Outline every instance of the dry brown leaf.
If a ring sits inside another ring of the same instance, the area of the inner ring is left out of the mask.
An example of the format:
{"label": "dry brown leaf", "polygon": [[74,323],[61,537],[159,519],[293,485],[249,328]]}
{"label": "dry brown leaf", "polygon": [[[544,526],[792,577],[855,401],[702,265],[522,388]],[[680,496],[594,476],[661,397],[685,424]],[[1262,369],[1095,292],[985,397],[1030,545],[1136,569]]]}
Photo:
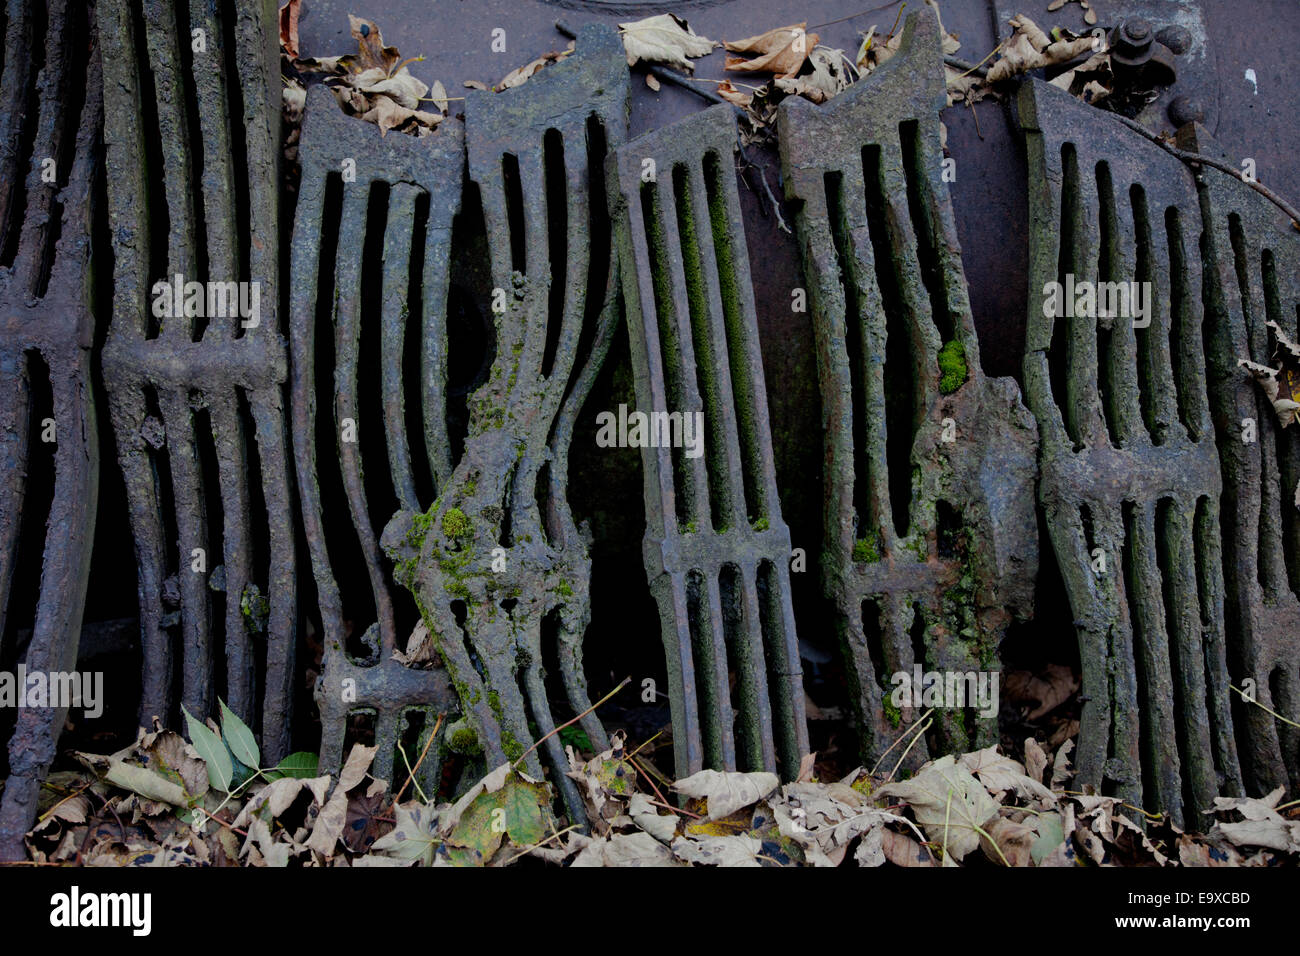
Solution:
{"label": "dry brown leaf", "polygon": [[761,54],[751,60],[740,57],[726,57],[724,68],[729,71],[744,72],[771,72],[781,77],[792,77],[797,74],[818,42],[818,34],[809,34],[805,32],[806,21],[801,23],[772,30],[760,35],[724,44],[726,50],[733,52]]}
{"label": "dry brown leaf", "polygon": [[572,53],[576,47],[575,42],[571,42],[564,51],[551,51],[523,66],[515,69],[505,76],[495,87],[497,92],[519,86],[548,64],[560,61]]}
{"label": "dry brown leaf", "polygon": [[742,108],[749,107],[754,99],[753,94],[748,93],[738,90],[728,81],[723,81],[719,83],[716,91],[722,98],[733,104]]}
{"label": "dry brown leaf", "polygon": [[1030,737],[1026,739],[1024,744],[1026,772],[1034,780],[1042,782],[1044,773],[1049,763],[1047,755],[1035,738]]}
{"label": "dry brown leaf", "polygon": [[381,31],[373,21],[349,15],[352,36],[357,40],[359,48],[359,57],[358,64],[361,72],[374,68],[382,69],[386,75],[390,75],[402,58],[396,48],[384,46]]}
{"label": "dry brown leaf", "polygon": [[855,61],[857,67],[863,74],[868,74],[891,58],[901,46],[901,34],[882,37],[877,34],[874,24],[863,36]]}
{"label": "dry brown leaf", "polygon": [[886,858],[896,866],[907,867],[934,867],[938,865],[934,856],[928,848],[909,835],[886,829],[882,834],[882,845]]}
{"label": "dry brown leaf", "polygon": [[666,64],[688,73],[693,72],[693,65],[688,58],[708,55],[718,44],[714,41],[695,34],[686,21],[671,14],[662,14],[637,21],[618,24],[630,67],[639,62]]}
{"label": "dry brown leaf", "polygon": [[[1280,428],[1286,428],[1295,421],[1300,407],[1300,355],[1300,346],[1290,340],[1275,321],[1270,320],[1265,324],[1273,333],[1278,345],[1271,359],[1276,368],[1255,363],[1247,359],[1240,359],[1237,365],[1247,370],[1264,391],[1273,406]],[[1300,487],[1296,494],[1300,498]]]}
{"label": "dry brown leaf", "polygon": [[774,80],[775,86],[783,92],[803,96],[815,103],[824,103],[846,88],[851,81],[847,73],[843,51],[818,45],[809,57],[809,61],[813,68],[810,73],[789,79],[779,77]]}
{"label": "dry brown leaf", "polygon": [[285,53],[294,58],[299,57],[299,41],[298,28],[301,0],[289,0],[279,8],[279,23],[280,43]]}
{"label": "dry brown leaf", "polygon": [[980,844],[985,856],[992,862],[1012,867],[1026,867],[1032,864],[1031,849],[1038,836],[1036,829],[1029,824],[999,817],[984,828],[984,833],[980,835]]}
{"label": "dry brown leaf", "polygon": [[1093,49],[1095,40],[1091,35],[1078,37],[1071,35],[1055,42],[1025,15],[1021,14],[1011,18],[1009,22],[1014,29],[1013,36],[1003,43],[999,58],[987,72],[988,83],[995,83],[1030,70],[1067,62]]}
{"label": "dry brown leaf", "polygon": [[[1050,712],[1073,695],[1079,689],[1079,679],[1069,667],[1056,664],[1048,664],[1035,673],[1027,671],[1010,671],[1004,677],[1003,691],[1009,701],[1027,711],[1026,716],[1028,720],[1036,720]],[[1026,705],[1036,702],[1037,706],[1031,707]]]}
{"label": "dry brown leaf", "polygon": [[447,92],[442,82],[435,80],[429,94],[429,98],[441,113],[445,115],[449,113],[449,100]]}

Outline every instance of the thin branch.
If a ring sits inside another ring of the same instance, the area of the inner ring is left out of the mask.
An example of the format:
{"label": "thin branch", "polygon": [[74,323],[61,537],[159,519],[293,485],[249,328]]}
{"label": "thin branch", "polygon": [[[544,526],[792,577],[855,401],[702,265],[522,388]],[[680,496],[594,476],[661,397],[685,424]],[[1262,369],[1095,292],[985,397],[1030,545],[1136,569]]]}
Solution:
{"label": "thin branch", "polygon": [[524,759],[543,742],[563,729],[577,722],[583,717],[591,713],[614,696],[626,686],[632,679],[630,675],[606,695],[586,710],[562,724],[556,727],[536,741],[515,761],[512,767],[517,768]]}

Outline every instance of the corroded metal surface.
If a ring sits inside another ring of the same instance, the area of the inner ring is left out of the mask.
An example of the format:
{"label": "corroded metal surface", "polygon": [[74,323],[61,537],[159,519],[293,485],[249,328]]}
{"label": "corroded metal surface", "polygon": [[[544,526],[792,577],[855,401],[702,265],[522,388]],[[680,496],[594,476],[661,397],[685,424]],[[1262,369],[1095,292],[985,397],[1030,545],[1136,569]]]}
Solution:
{"label": "corroded metal surface", "polygon": [[[96,151],[102,117],[92,9],[61,0],[48,4],[38,21],[33,4],[9,3],[4,68],[0,82],[0,286],[0,636],[2,640],[16,563],[39,562],[42,576],[33,632],[23,659],[29,673],[74,672],[88,580],[98,489],[98,449],[90,366],[95,324],[89,306],[92,196],[100,161]],[[8,743],[9,771],[0,806],[0,861],[24,858],[23,835],[35,817],[39,790],[53,759],[68,710],[65,706],[20,708]],[[41,442],[53,443],[54,488],[49,512],[39,524],[23,513],[27,473]],[[52,395],[47,420],[34,420],[36,391]],[[37,541],[22,540],[23,525],[45,528]],[[7,661],[18,649],[0,647]]]}
{"label": "corroded metal surface", "polygon": [[[1023,86],[1017,105],[1030,161],[1030,309],[1024,373],[1028,403],[1038,418],[1042,440],[1040,498],[1076,622],[1084,699],[1076,761],[1079,782],[1193,823],[1215,795],[1242,791],[1229,699],[1220,526],[1221,474],[1209,401],[1202,338],[1200,204],[1191,174],[1179,160],[1100,113],[1036,80]],[[1042,295],[1051,281],[1065,284],[1071,275],[1075,282],[1149,282],[1150,316],[1047,316]]]}
{"label": "corroded metal surface", "polygon": [[[866,756],[875,760],[920,713],[920,707],[891,705],[891,675],[921,672],[987,672],[997,670],[997,649],[1012,619],[1030,615],[1037,564],[1037,531],[1033,505],[1036,429],[1013,380],[984,378],[946,183],[938,128],[944,93],[937,21],[929,12],[909,16],[898,53],[875,72],[820,108],[801,98],[787,99],[780,114],[780,140],[787,195],[800,201],[797,221],[816,333],[825,436],[825,537],[822,561],[823,588],[836,607]],[[997,714],[978,716],[972,699],[965,708],[936,713],[936,741],[946,750],[961,752],[997,742]],[[924,740],[913,749],[917,761],[925,758]]]}
{"label": "corroded metal surface", "polygon": [[[1263,794],[1286,782],[1292,794],[1300,792],[1300,731],[1267,711],[1293,719],[1300,711],[1300,523],[1296,499],[1300,468],[1300,435],[1295,427],[1281,429],[1268,398],[1237,363],[1243,358],[1276,368],[1277,336],[1266,324],[1274,321],[1289,340],[1296,340],[1300,298],[1300,239],[1288,217],[1260,194],[1219,170],[1204,166],[1197,178],[1206,240],[1208,298],[1205,305],[1208,377],[1223,478],[1224,583],[1228,634],[1228,663],[1233,685],[1255,699],[1250,702],[1232,693],[1243,776],[1250,792]],[[1197,125],[1180,130],[1179,145],[1241,168]]]}
{"label": "corroded metal surface", "polygon": [[[322,675],[315,694],[322,720],[321,767],[333,770],[342,765],[349,714],[375,716],[376,775],[390,780],[404,721],[423,711],[425,732],[433,728],[437,713],[458,709],[444,670],[409,669],[391,658],[398,647],[391,574],[371,518],[376,502],[367,493],[359,436],[369,428],[382,434],[388,457],[368,466],[389,473],[402,509],[420,512],[431,502],[418,500],[407,413],[419,416],[428,469],[438,490],[449,481],[452,469],[445,408],[447,350],[446,313],[452,222],[460,208],[465,134],[458,120],[447,119],[433,136],[418,139],[395,133],[381,139],[376,127],[345,116],[325,86],[312,87],[301,140],[302,176],[291,253],[292,426],[304,528],[312,561],[325,648]],[[366,581],[348,582],[367,591],[377,619],[368,621],[345,599],[331,557],[360,546]],[[382,418],[368,419],[361,412],[359,374],[362,339],[381,352]],[[363,288],[364,253],[378,247],[367,210],[378,204],[384,215],[379,303],[363,301],[376,290]],[[340,472],[348,513],[327,515],[322,497],[322,470]],[[324,311],[334,341],[326,343],[334,368],[317,368],[318,314]],[[363,632],[372,652],[369,660],[351,658],[346,647],[349,626]],[[421,786],[436,789],[441,748],[432,747],[421,769]],[[404,369],[418,367],[419,408],[407,410]],[[326,408],[318,409],[319,378],[331,383]],[[326,234],[332,239],[333,261],[324,261]],[[411,340],[419,353],[412,362],[406,352]],[[410,322],[418,323],[418,335],[407,337]]]}
{"label": "corroded metal surface", "polygon": [[[261,733],[263,759],[274,762],[288,751],[297,619],[294,522],[284,387],[288,366],[278,315],[280,102],[275,5],[271,2],[241,4],[234,23],[230,7],[165,0],[107,0],[98,7],[104,66],[109,210],[115,259],[114,314],[102,360],[135,541],[144,660],[141,718],[178,719],[177,700],[197,716],[212,713],[217,695]],[[200,317],[181,310],[159,319],[160,285],[180,282],[243,283],[250,309],[219,308],[223,315]]]}
{"label": "corroded metal surface", "polygon": [[638,408],[647,415],[703,413],[702,454],[664,443],[642,447],[647,525],[643,548],[646,571],[659,608],[667,664],[677,772],[682,777],[703,767],[777,770],[792,779],[808,746],[804,699],[789,580],[790,538],[777,495],[762,362],[734,166],[737,127],[730,106],[719,105],[628,143],[607,163],[609,196],[623,272]]}
{"label": "corroded metal surface", "polygon": [[[590,615],[588,537],[574,522],[566,497],[569,449],[579,412],[607,352],[618,315],[607,241],[599,239],[603,214],[599,174],[606,147],[617,146],[625,136],[629,77],[622,45],[611,28],[587,27],[579,34],[575,53],[532,76],[525,85],[496,94],[471,91],[465,107],[469,172],[482,198],[493,285],[496,354],[486,382],[470,398],[470,423],[463,456],[428,512],[401,511],[384,532],[384,540],[436,641],[490,766],[521,757],[536,732],[546,736],[555,726],[544,684],[543,645],[554,645],[567,701],[577,714],[591,707],[582,666],[582,641]],[[581,820],[581,805],[557,734],[541,745],[570,813]],[[581,723],[598,750],[607,747],[607,735],[593,713]],[[523,761],[533,776],[542,774],[537,750]]]}

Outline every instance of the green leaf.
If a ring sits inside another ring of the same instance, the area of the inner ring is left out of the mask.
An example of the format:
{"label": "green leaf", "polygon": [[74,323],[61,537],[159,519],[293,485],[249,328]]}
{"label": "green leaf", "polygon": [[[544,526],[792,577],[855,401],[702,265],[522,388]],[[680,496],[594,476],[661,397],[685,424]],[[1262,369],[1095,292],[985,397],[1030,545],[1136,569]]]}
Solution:
{"label": "green leaf", "polygon": [[540,783],[533,784],[516,775],[512,775],[506,782],[502,790],[506,830],[512,841],[521,846],[529,846],[539,842],[547,835],[546,821],[549,814],[549,797],[546,786]]}
{"label": "green leaf", "polygon": [[221,718],[222,734],[233,756],[241,763],[250,768],[258,768],[260,764],[260,753],[254,734],[241,719],[229,709],[225,702],[219,699]]}
{"label": "green leaf", "polygon": [[229,793],[233,776],[233,766],[230,755],[221,739],[204,724],[192,716],[186,709],[182,707],[191,741],[200,757],[205,762],[211,786],[218,791]]}
{"label": "green leaf", "polygon": [[296,752],[287,756],[274,768],[268,771],[263,775],[269,780],[273,780],[288,777],[302,779],[311,779],[318,776],[318,769],[319,759],[317,755],[309,752]]}

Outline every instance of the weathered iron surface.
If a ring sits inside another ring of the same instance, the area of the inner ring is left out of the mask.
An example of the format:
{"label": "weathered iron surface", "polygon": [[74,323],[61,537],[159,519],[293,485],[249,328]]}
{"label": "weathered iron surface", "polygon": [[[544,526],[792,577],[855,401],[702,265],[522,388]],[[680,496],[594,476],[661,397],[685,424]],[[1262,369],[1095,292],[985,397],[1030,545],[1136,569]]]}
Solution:
{"label": "weathered iron surface", "polygon": [[[1276,369],[1277,334],[1267,323],[1274,323],[1288,339],[1295,341],[1300,300],[1300,239],[1289,217],[1259,193],[1220,170],[1202,166],[1197,178],[1204,228],[1207,279],[1205,317],[1209,386],[1223,478],[1224,575],[1229,667],[1233,685],[1253,700],[1232,694],[1242,771],[1248,790],[1262,795],[1285,783],[1293,794],[1300,792],[1300,731],[1268,711],[1292,720],[1300,711],[1300,510],[1296,500],[1300,468],[1300,435],[1295,427],[1282,429],[1264,392],[1237,363],[1244,358]],[[1201,127],[1189,125],[1179,132],[1178,145],[1241,168]]]}
{"label": "weathered iron surface", "polygon": [[[370,519],[375,503],[367,493],[359,437],[366,428],[382,432],[388,461],[369,462],[369,467],[389,472],[401,507],[415,514],[431,503],[418,500],[405,397],[404,368],[418,367],[419,416],[429,469],[438,490],[449,481],[452,469],[445,408],[447,351],[446,311],[452,224],[461,204],[465,133],[459,120],[447,119],[434,135],[420,139],[393,133],[381,139],[376,127],[345,116],[325,86],[311,88],[301,139],[302,174],[291,252],[291,328],[292,429],[304,528],[312,561],[325,647],[322,674],[315,693],[322,721],[321,767],[333,771],[343,760],[349,714],[369,714],[375,717],[375,775],[390,780],[404,724],[416,711],[424,714],[423,734],[432,731],[438,714],[458,710],[445,670],[412,670],[392,658],[398,646],[390,570]],[[330,557],[359,544],[366,571],[365,582],[378,619],[365,622],[346,604]],[[363,337],[381,352],[382,419],[370,420],[361,415],[359,368]],[[386,201],[382,243],[382,282],[377,289],[363,290],[363,255],[374,243],[368,209]],[[327,515],[321,492],[322,468],[340,469],[348,513]],[[333,332],[333,368],[317,369],[317,316],[323,309]],[[426,793],[435,791],[441,765],[440,747],[431,747],[419,774]],[[349,626],[364,631],[371,658],[356,660],[345,649]],[[318,376],[332,376],[331,407],[317,411]],[[328,415],[329,446],[318,446],[318,414]],[[335,260],[326,262],[325,234],[337,237]],[[413,341],[419,353],[414,363],[406,361],[407,341]],[[408,340],[407,325],[418,322],[418,336]],[[336,190],[338,206],[327,208],[330,189]],[[414,302],[413,276],[420,284],[420,298]],[[362,301],[378,291],[378,303]]]}
{"label": "weathered iron surface", "polygon": [[607,163],[611,215],[615,218],[631,344],[637,408],[652,418],[668,414],[703,415],[702,453],[692,456],[668,435],[642,451],[647,528],[642,550],[651,589],[658,603],[667,664],[677,774],[681,777],[703,768],[774,770],[791,779],[808,747],[804,698],[789,581],[790,539],[777,496],[762,363],[734,166],[738,130],[730,106],[719,105],[626,144]]}
{"label": "weathered iron surface", "polygon": [[[556,726],[544,686],[543,645],[554,643],[566,697],[576,714],[590,708],[580,649],[590,614],[588,538],[575,524],[566,499],[569,447],[580,410],[608,349],[618,316],[609,251],[597,236],[604,218],[599,176],[606,147],[617,146],[625,136],[629,77],[622,45],[613,29],[591,25],[579,33],[575,54],[538,72],[523,86],[498,93],[471,92],[465,105],[469,171],[482,198],[493,284],[496,354],[486,382],[470,398],[470,423],[463,456],[428,512],[401,511],[384,532],[384,543],[417,599],[490,766],[523,756],[536,732],[543,737]],[[581,819],[581,805],[557,734],[541,745],[569,811]],[[607,747],[607,735],[593,713],[581,723],[598,750]],[[535,750],[522,763],[536,777],[542,772]]]}
{"label": "weathered iron surface", "polygon": [[[42,11],[43,34],[33,4],[8,3],[4,70],[0,78],[0,293],[0,637],[2,641],[15,565],[21,561],[41,564],[41,583],[33,631],[23,659],[29,673],[74,672],[87,588],[97,504],[98,452],[90,365],[95,326],[90,307],[90,240],[94,184],[100,168],[96,149],[102,116],[93,9],[59,0]],[[0,861],[24,858],[23,836],[35,817],[39,790],[54,757],[68,709],[64,706],[19,708],[9,745],[9,771],[0,805]],[[53,441],[54,489],[42,536],[36,541],[22,540],[27,472],[37,443]],[[33,391],[39,389],[53,395],[48,420],[34,421]],[[48,370],[48,382],[35,383],[33,379],[41,365]],[[83,103],[78,96],[81,83],[87,92]],[[28,137],[30,153],[19,145]],[[43,62],[33,52],[43,48]]]}
{"label": "weathered iron surface", "polygon": [[[1216,794],[1238,793],[1242,786],[1228,692],[1220,502],[1223,486],[1207,387],[1203,326],[1200,205],[1194,181],[1184,164],[1156,145],[1042,82],[1025,84],[1016,103],[1030,162],[1030,307],[1024,372],[1027,399],[1039,422],[1041,441],[1040,499],[1076,623],[1084,700],[1076,760],[1079,782],[1191,823]],[[1045,302],[1048,282],[1067,283],[1072,275],[1075,282],[1150,283],[1149,325],[1128,315],[1053,317]]]}
{"label": "weathered iron surface", "polygon": [[[920,672],[996,672],[998,647],[1013,617],[1027,618],[1032,608],[1038,542],[1033,500],[1037,442],[1035,425],[1013,380],[983,376],[943,166],[938,120],[945,98],[937,19],[925,11],[907,17],[898,53],[879,69],[821,108],[801,98],[787,99],[780,114],[780,140],[787,196],[800,200],[797,222],[816,332],[825,439],[825,536],[821,567],[825,592],[835,605],[856,701],[865,756],[874,761],[920,713],[920,708],[891,704],[892,675]],[[973,695],[965,709],[937,711],[935,741],[946,750],[965,751],[997,742],[997,714],[977,716]],[[924,740],[912,752],[925,759]]]}
{"label": "weathered iron surface", "polygon": [[[141,718],[177,719],[176,701],[200,718],[213,710],[218,693],[240,717],[260,730],[263,759],[273,763],[288,751],[297,618],[293,502],[284,391],[288,365],[278,321],[280,98],[275,4],[269,1],[232,5],[164,0],[104,0],[98,11],[102,41],[109,213],[115,260],[113,315],[102,362],[135,541],[144,661]],[[172,283],[257,283],[260,317],[254,327],[248,315],[158,317],[159,283]]]}
{"label": "weathered iron surface", "polygon": [[1198,0],[1111,0],[1093,5],[1099,22],[1088,25],[1082,5],[1071,3],[1047,17],[1012,0],[993,0],[996,36],[1007,36],[1009,18],[1026,13],[1044,29],[1059,26],[1083,34],[1091,32],[1105,34],[1112,53],[1112,65],[1119,89],[1134,84],[1156,92],[1135,118],[1149,129],[1171,131],[1186,121],[1175,117],[1194,111],[1213,128],[1219,121],[1221,74],[1215,59],[1215,45],[1206,26],[1205,4]]}

